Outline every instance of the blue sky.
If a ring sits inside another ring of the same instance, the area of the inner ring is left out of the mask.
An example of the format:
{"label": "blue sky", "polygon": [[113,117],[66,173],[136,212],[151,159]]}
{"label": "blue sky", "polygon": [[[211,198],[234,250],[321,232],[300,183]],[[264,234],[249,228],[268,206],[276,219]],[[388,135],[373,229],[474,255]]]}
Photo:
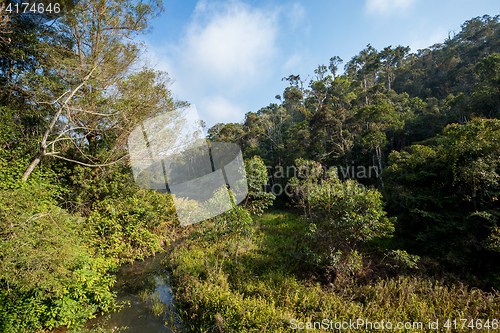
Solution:
{"label": "blue sky", "polygon": [[330,57],[337,55],[345,61],[341,67],[369,43],[378,50],[390,45],[410,46],[413,52],[444,41],[448,34],[458,33],[463,22],[477,16],[500,14],[500,0],[390,0],[256,1],[208,1],[164,0],[165,12],[152,21],[152,31],[140,38],[147,44],[146,56],[149,66],[168,72],[173,81],[171,89],[178,98],[196,105],[200,118],[206,122],[208,127],[220,122],[242,122],[247,111],[255,111],[277,101],[274,96],[282,93],[288,83],[280,80],[285,76],[300,74],[303,79],[314,74],[314,69],[321,64],[328,65]]}

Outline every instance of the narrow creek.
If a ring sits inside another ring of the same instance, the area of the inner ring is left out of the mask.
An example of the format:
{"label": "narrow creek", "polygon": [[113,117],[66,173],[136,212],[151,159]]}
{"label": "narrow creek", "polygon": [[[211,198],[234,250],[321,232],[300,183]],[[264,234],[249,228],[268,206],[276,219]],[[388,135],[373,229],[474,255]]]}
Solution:
{"label": "narrow creek", "polygon": [[120,311],[99,316],[87,322],[85,326],[89,329],[98,326],[108,329],[113,329],[114,327],[123,328],[120,332],[135,333],[140,333],[144,332],[153,333],[190,332],[182,325],[174,307],[175,303],[169,275],[161,261],[165,258],[165,254],[159,254],[141,261],[136,261],[131,264],[122,265],[117,271],[115,289],[117,293],[117,304],[127,303],[131,305],[125,305]]}

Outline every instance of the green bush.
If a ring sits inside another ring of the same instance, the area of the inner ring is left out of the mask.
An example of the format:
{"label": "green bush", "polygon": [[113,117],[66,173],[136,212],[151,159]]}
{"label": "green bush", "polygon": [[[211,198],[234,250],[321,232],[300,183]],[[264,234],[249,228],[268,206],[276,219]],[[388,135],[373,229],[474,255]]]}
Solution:
{"label": "green bush", "polygon": [[95,313],[109,311],[113,308],[114,294],[110,291],[115,279],[106,272],[113,266],[112,261],[102,258],[94,258],[89,252],[83,236],[83,219],[68,213],[55,205],[54,200],[44,186],[33,186],[27,184],[19,189],[8,191],[0,191],[0,320],[0,332],[38,331],[42,328],[53,328],[63,325],[74,326],[92,317]]}
{"label": "green bush", "polygon": [[113,198],[109,197],[95,203],[86,223],[86,230],[91,245],[99,254],[109,257],[117,258],[123,261],[132,261],[136,259],[141,259],[162,251],[162,247],[167,240],[168,231],[174,227],[174,210],[171,196],[147,190],[138,190],[137,192],[123,198]]}
{"label": "green bush", "polygon": [[0,149],[0,190],[9,190],[18,189],[26,185],[31,186],[35,186],[43,182],[45,191],[49,192],[53,198],[60,198],[66,191],[59,181],[57,172],[51,167],[50,163],[45,163],[48,161],[44,161],[35,169],[25,184],[21,179],[24,173],[32,161],[33,157],[28,153],[26,153],[26,146],[22,146],[11,150],[6,150]]}
{"label": "green bush", "polygon": [[362,255],[356,250],[352,250],[348,253],[344,253],[340,250],[333,251],[331,248],[330,253],[325,254],[324,264],[332,268],[336,271],[337,275],[344,276],[350,276],[354,275],[362,269]]}
{"label": "green bush", "polygon": [[251,159],[245,161],[245,166],[248,189],[248,195],[243,206],[255,215],[262,215],[263,211],[270,206],[272,206],[273,202],[276,198],[274,194],[265,192],[264,187],[268,181],[268,171],[262,159],[258,156],[255,156]]}
{"label": "green bush", "polygon": [[306,217],[312,222],[316,222],[320,231],[332,237],[336,242],[338,247],[341,243],[344,247],[352,248],[359,242],[365,242],[375,238],[391,236],[394,230],[393,222],[387,218],[386,213],[383,209],[382,196],[377,190],[366,188],[354,180],[341,181],[338,177],[335,168],[327,172],[327,178],[323,178],[323,170],[319,163],[298,159],[296,163],[299,170],[303,170],[299,176],[304,179],[292,178],[289,183],[294,190],[299,205],[306,207]]}
{"label": "green bush", "polygon": [[67,195],[67,201],[73,203],[72,211],[81,213],[86,218],[85,225],[86,236],[92,249],[101,255],[118,259],[124,262],[147,257],[161,251],[167,240],[178,224],[175,220],[175,211],[171,195],[143,189],[137,186],[134,182],[130,168],[124,164],[120,164],[103,169],[94,169],[78,166],[73,166],[68,182],[73,191]]}
{"label": "green bush", "polygon": [[420,257],[416,255],[412,255],[403,250],[392,250],[388,252],[386,256],[390,258],[394,261],[396,262],[395,267],[408,268],[418,269],[418,263],[420,259]]}
{"label": "green bush", "polygon": [[[499,254],[495,250],[497,242],[496,230],[500,216],[499,186],[500,182],[500,121],[496,119],[473,119],[469,123],[448,125],[432,146],[413,145],[406,151],[392,153],[389,157],[389,165],[384,171],[383,175],[386,185],[384,192],[388,210],[399,218],[396,234],[404,243],[405,247],[413,252],[435,257],[448,267],[462,274],[474,273],[483,280],[494,279],[494,275],[498,273]],[[496,288],[500,285],[497,277]]]}

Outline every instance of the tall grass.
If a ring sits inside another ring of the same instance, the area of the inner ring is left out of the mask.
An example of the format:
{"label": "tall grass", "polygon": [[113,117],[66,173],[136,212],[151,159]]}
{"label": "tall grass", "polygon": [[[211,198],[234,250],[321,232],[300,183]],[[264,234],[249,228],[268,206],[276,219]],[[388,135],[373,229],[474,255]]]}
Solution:
{"label": "tall grass", "polygon": [[157,291],[153,292],[148,290],[144,290],[140,292],[139,291],[139,295],[143,301],[147,303],[151,309],[152,313],[156,316],[159,317],[165,314],[168,307],[168,305],[164,303],[161,299],[160,292]]}
{"label": "tall grass", "polygon": [[[299,322],[320,322],[325,319],[334,322],[362,319],[373,322],[424,322],[422,329],[404,328],[400,332],[435,331],[447,331],[442,326],[447,319],[464,319],[500,320],[500,292],[489,293],[460,284],[448,285],[443,282],[420,276],[405,275],[376,280],[371,283],[359,283],[349,282],[321,284],[309,276],[306,269],[301,269],[302,262],[292,260],[290,254],[303,246],[305,223],[291,214],[277,213],[267,213],[260,220],[256,236],[240,253],[238,264],[233,263],[230,255],[215,280],[207,278],[214,274],[205,261],[213,260],[215,248],[203,248],[196,244],[186,244],[172,253],[169,264],[172,270],[176,289],[176,296],[181,312],[191,325],[192,330],[201,332],[290,332],[292,320]],[[427,323],[439,320],[441,326],[439,330],[429,328]],[[358,327],[355,332],[371,332],[370,328]]]}
{"label": "tall grass", "polygon": [[185,326],[181,319],[178,315],[178,311],[173,303],[169,303],[167,304],[162,301],[160,293],[157,291],[151,291],[146,289],[139,292],[139,296],[141,297],[142,301],[148,304],[151,311],[154,315],[158,317],[162,317],[165,321],[165,326],[168,327],[169,331],[173,333],[178,332],[186,332]]}

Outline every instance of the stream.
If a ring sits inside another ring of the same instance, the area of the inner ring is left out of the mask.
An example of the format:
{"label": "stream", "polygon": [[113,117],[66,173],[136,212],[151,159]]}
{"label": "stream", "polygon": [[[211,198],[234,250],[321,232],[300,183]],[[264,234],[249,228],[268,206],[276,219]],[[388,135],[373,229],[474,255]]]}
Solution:
{"label": "stream", "polygon": [[131,264],[122,265],[117,271],[115,289],[117,293],[117,304],[127,302],[131,305],[126,305],[119,311],[99,316],[87,322],[85,326],[88,329],[98,326],[106,329],[123,328],[120,332],[135,333],[140,333],[144,332],[153,333],[189,332],[183,326],[173,306],[175,303],[168,273],[161,263],[166,254],[157,254],[156,256],[148,258],[143,261],[136,261]]}

